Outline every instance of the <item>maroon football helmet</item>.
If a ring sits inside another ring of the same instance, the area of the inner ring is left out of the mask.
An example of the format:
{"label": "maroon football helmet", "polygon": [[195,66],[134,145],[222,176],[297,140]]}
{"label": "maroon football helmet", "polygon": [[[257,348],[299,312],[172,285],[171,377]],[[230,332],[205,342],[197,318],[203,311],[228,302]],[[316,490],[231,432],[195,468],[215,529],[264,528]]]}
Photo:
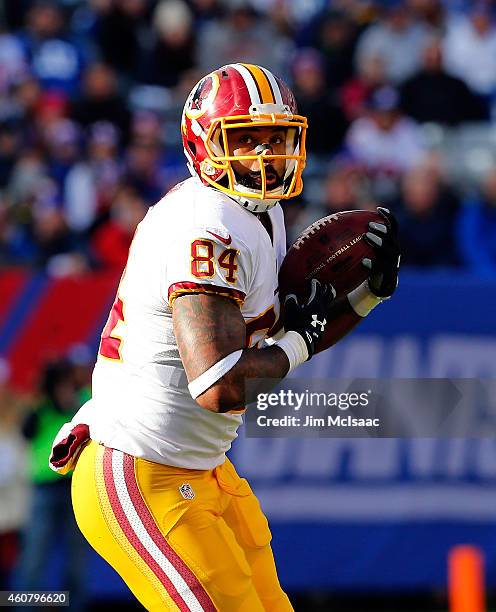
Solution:
{"label": "maroon football helmet", "polygon": [[[291,198],[301,193],[303,185],[301,176],[306,160],[305,139],[308,119],[298,114],[294,95],[285,83],[266,69],[255,65],[237,63],[224,66],[207,75],[197,83],[188,97],[184,107],[181,127],[184,150],[191,174],[199,177],[205,185],[209,185],[226,193],[252,212],[263,212],[276,204],[278,200]],[[260,127],[275,126],[286,128],[286,151],[284,155],[271,153],[266,149],[256,154],[240,156],[229,155],[227,131],[231,129]],[[260,188],[249,188],[239,182],[231,163],[232,161],[258,159],[262,179]],[[264,163],[281,158],[285,160],[285,169],[281,184],[271,190],[267,184]]]}

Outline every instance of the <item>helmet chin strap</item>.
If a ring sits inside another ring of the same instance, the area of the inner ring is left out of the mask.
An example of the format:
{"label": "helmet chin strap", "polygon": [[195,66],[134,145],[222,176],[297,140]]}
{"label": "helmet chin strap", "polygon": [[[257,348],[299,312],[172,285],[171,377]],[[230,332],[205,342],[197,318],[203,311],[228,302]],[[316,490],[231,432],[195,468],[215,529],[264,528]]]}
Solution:
{"label": "helmet chin strap", "polygon": [[231,195],[229,197],[234,200],[247,210],[253,213],[261,213],[266,211],[273,207],[277,204],[279,200],[273,199],[269,199],[263,200],[256,198],[249,198],[245,196]]}

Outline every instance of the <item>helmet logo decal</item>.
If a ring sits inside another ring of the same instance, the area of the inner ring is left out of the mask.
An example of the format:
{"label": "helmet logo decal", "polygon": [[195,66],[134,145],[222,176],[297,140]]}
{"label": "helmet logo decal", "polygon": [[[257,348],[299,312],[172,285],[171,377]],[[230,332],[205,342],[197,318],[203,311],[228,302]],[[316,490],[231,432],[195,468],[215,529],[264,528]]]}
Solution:
{"label": "helmet logo decal", "polygon": [[217,94],[220,85],[218,76],[214,73],[212,73],[203,78],[195,87],[188,98],[185,108],[185,113],[188,118],[192,119],[196,119],[203,115],[209,109]]}

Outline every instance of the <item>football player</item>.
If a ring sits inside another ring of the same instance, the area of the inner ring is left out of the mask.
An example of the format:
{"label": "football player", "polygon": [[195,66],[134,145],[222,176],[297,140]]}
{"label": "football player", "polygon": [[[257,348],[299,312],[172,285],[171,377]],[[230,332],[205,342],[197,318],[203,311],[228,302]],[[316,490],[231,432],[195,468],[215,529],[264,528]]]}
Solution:
{"label": "football player", "polygon": [[278,582],[268,523],[247,481],[239,476],[226,455],[243,419],[243,407],[249,400],[244,384],[251,378],[281,379],[311,356],[327,325],[350,329],[396,289],[399,254],[394,219],[383,209],[384,223],[373,223],[367,236],[376,251],[375,259],[363,261],[370,270],[369,280],[345,298],[336,300],[332,287],[312,282],[309,300],[300,304],[294,295],[287,298],[282,323],[277,295],[277,273],[287,248],[281,201],[301,193],[305,153],[306,118],[298,114],[294,96],[285,84],[264,67],[231,63],[207,75],[196,85],[185,103],[181,127],[184,149],[192,177],[178,185],[150,209],[138,227],[101,342],[93,377],[93,397],[56,439],[51,460],[52,467],[64,471],[75,466],[72,491],[74,512],[80,529],[94,549],[113,566],[147,610],[292,611],[292,605]]}

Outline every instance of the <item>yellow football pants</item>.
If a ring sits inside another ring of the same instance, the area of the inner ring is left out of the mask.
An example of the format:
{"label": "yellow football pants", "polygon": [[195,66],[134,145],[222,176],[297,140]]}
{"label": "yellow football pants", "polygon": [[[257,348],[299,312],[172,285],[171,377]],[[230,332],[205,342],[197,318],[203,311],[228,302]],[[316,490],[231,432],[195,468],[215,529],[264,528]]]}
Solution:
{"label": "yellow football pants", "polygon": [[286,612],[293,609],[278,580],[270,542],[271,536],[267,521],[247,481],[239,477],[229,460],[214,470],[191,470],[162,465],[135,457],[90,441],[80,453],[72,480],[72,499],[76,520],[83,534],[91,545],[121,576],[136,597],[147,610],[156,611],[162,610],[240,612]]}

